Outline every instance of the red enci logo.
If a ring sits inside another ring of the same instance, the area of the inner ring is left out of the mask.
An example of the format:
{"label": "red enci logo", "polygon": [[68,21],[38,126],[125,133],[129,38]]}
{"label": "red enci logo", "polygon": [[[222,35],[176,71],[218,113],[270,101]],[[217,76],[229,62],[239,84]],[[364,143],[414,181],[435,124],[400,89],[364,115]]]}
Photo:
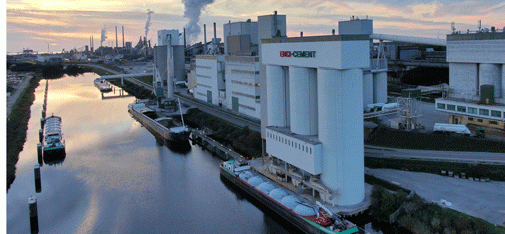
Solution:
{"label": "red enci logo", "polygon": [[280,57],[291,57],[291,51],[280,51]]}

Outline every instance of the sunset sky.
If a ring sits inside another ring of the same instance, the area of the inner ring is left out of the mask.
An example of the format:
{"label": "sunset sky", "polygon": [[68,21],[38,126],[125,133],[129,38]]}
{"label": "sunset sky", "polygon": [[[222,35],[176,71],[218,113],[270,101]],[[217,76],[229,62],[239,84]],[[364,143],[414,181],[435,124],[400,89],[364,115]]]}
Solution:
{"label": "sunset sky", "polygon": [[[450,23],[455,21],[457,31],[476,30],[478,20],[482,20],[482,27],[495,26],[501,30],[505,25],[505,0],[469,0],[465,1],[445,0],[352,0],[213,0],[199,0],[206,2],[213,2],[204,7],[200,17],[199,25],[207,24],[207,38],[212,37],[212,23],[217,22],[217,34],[221,39],[223,23],[250,20],[257,21],[257,16],[271,14],[276,10],[281,14],[287,15],[288,36],[298,36],[301,30],[305,36],[331,34],[331,30],[338,27],[338,21],[347,20],[353,15],[363,18],[367,15],[374,20],[374,32],[388,34],[437,38],[444,38],[450,31]],[[152,45],[157,44],[156,31],[163,29],[179,29],[181,33],[189,19],[184,17],[185,6],[181,0],[158,1],[154,0],[112,0],[108,1],[92,0],[53,0],[49,1],[33,0],[7,0],[6,8],[7,52],[20,52],[27,47],[39,52],[51,51],[55,52],[88,46],[92,34],[93,35],[95,48],[100,46],[101,29],[105,27],[108,39],[102,45],[107,46],[115,45],[115,26],[118,26],[118,43],[122,46],[121,27],[125,27],[125,41],[132,41],[134,46],[138,41],[140,36],[144,36],[149,10],[153,11],[147,38],[151,40]],[[204,41],[201,33],[196,41]],[[197,2],[197,0],[184,0],[188,2]]]}

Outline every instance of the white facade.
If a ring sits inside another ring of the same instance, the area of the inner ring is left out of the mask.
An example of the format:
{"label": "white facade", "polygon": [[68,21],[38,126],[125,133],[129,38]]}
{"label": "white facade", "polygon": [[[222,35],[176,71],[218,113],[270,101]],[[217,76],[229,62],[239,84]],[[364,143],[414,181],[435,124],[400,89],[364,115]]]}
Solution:
{"label": "white facade", "polygon": [[59,54],[40,54],[37,56],[37,60],[40,62],[62,62],[63,60],[63,56]]}
{"label": "white facade", "polygon": [[266,66],[266,83],[267,101],[266,106],[268,121],[265,133],[267,154],[280,159],[313,175],[320,175],[324,185],[332,190],[332,194],[321,194],[321,198],[330,204],[344,206],[360,204],[364,198],[364,159],[363,126],[363,69],[370,67],[369,48],[369,35],[339,35],[328,36],[293,38],[276,38],[263,40],[261,46],[262,61]]}
{"label": "white facade", "polygon": [[224,93],[220,98],[220,91],[224,92],[225,88],[224,74],[225,70],[224,65],[224,55],[196,55],[196,77],[197,83],[196,87],[194,91],[194,97],[200,100],[213,104],[217,105],[225,100]]}
{"label": "white facade", "polygon": [[228,47],[228,37],[231,36],[241,36],[239,35],[249,36],[249,40],[247,40],[251,43],[247,46],[250,46],[249,50],[258,52],[258,42],[259,44],[258,35],[258,26],[257,22],[253,22],[249,20],[245,22],[236,22],[225,24],[223,25],[224,39],[224,44],[225,54],[229,54]]}
{"label": "white facade", "polygon": [[173,46],[179,45],[179,40],[180,42],[179,35],[179,30],[174,30],[176,29],[170,30],[165,30],[167,29],[163,30],[159,30],[158,33],[158,46],[170,45]]}
{"label": "white facade", "polygon": [[225,60],[226,64],[225,74],[226,82],[226,102],[222,103],[228,108],[255,118],[260,118],[261,111],[260,104],[259,64],[259,57],[253,56],[226,56]]}
{"label": "white facade", "polygon": [[[453,116],[466,116],[466,117],[482,119],[493,121],[505,122],[505,32],[491,32],[489,33],[457,34],[452,34],[447,36],[447,62],[449,62],[449,95],[445,98],[440,98],[436,100],[436,110],[450,113]],[[495,104],[487,105],[480,103],[480,87],[483,85],[494,85],[494,98]]]}

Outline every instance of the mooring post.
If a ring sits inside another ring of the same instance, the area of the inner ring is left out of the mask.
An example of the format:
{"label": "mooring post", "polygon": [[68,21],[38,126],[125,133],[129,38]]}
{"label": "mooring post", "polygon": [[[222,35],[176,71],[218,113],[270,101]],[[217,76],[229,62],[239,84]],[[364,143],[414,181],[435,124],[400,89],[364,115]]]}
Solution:
{"label": "mooring post", "polygon": [[45,118],[41,118],[40,120],[41,128],[42,130],[44,128],[45,120]]}
{"label": "mooring post", "polygon": [[43,130],[41,129],[39,129],[39,142],[41,142],[42,144],[43,138]]}
{"label": "mooring post", "polygon": [[37,201],[36,197],[30,196],[29,200],[28,198],[30,217],[30,223],[31,233],[34,234],[39,232],[38,221],[37,205]]}
{"label": "mooring post", "polygon": [[41,181],[40,166],[41,165],[38,164],[34,165],[34,171],[35,185],[35,189],[36,193],[40,193],[42,189],[41,188]]}
{"label": "mooring post", "polygon": [[38,161],[39,165],[42,165],[43,161],[42,160],[42,145],[43,144],[39,143],[37,145],[37,151]]}
{"label": "mooring post", "polygon": [[46,116],[46,111],[44,110],[42,110],[42,118],[45,118]]}

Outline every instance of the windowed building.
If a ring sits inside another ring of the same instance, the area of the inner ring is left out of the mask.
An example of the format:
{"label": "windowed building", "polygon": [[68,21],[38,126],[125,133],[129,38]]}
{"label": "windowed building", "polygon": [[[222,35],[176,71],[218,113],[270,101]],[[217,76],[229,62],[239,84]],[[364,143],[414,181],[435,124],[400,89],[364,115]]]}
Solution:
{"label": "windowed building", "polygon": [[499,129],[505,129],[505,32],[499,32],[494,29],[489,32],[483,32],[463,34],[452,34],[447,36],[447,62],[449,62],[449,82],[450,88],[446,97],[436,99],[436,110],[450,113],[449,123],[458,124],[472,124]]}

